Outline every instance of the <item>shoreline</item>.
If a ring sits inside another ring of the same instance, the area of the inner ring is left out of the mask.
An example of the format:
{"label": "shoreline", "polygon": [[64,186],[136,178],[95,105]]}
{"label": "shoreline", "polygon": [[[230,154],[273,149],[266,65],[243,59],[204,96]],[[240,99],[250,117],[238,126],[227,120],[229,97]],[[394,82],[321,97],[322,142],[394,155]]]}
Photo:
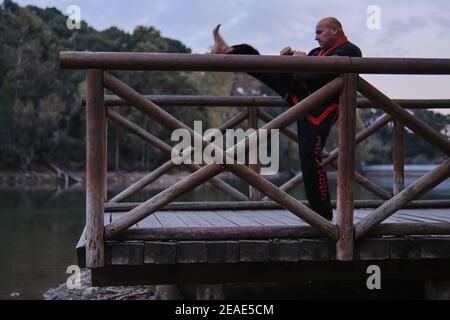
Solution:
{"label": "shoreline", "polygon": [[[59,176],[51,170],[43,171],[36,171],[23,172],[17,171],[0,171],[0,188],[5,189],[13,189],[18,188],[27,190],[38,189],[71,188],[79,187],[83,188],[85,184],[85,172],[80,172],[70,171],[69,174],[81,178],[81,182],[74,182],[71,180],[69,184],[63,176]],[[151,171],[112,171],[107,173],[107,183],[110,188],[128,186],[137,181]],[[158,189],[167,188],[190,174],[188,171],[177,171],[175,172],[166,174],[160,177],[155,181],[150,184],[147,188],[152,189]],[[226,171],[217,176],[227,182],[234,182],[241,179]],[[268,180],[275,180],[281,177],[287,177],[292,176],[292,173],[286,172],[281,172],[276,175],[268,177]]]}
{"label": "shoreline", "polygon": [[[51,171],[30,171],[26,172],[12,171],[0,171],[0,188],[6,189],[4,188],[43,189],[63,188],[76,187],[84,187],[85,183],[85,172],[68,172],[72,175],[80,178],[81,182],[74,182],[73,180],[67,181],[63,175],[59,176],[55,173]],[[107,173],[107,185],[113,187],[130,185],[148,173],[143,171],[131,171],[129,172],[121,171]],[[187,176],[188,172],[177,172],[164,175],[150,185],[151,188],[164,188]]]}

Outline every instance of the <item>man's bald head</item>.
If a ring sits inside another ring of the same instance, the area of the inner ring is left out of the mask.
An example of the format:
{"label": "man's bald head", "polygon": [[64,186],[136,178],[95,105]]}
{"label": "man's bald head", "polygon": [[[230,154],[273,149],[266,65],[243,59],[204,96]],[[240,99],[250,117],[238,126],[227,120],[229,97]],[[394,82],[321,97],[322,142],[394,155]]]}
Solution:
{"label": "man's bald head", "polygon": [[341,39],[346,36],[343,30],[342,25],[339,20],[333,17],[327,17],[322,19],[317,23],[316,28],[316,32],[315,38],[319,43],[321,49],[326,49],[330,48]]}
{"label": "man's bald head", "polygon": [[322,24],[330,28],[335,28],[343,30],[342,29],[342,25],[339,20],[334,17],[328,17],[321,19],[318,23],[318,24]]}

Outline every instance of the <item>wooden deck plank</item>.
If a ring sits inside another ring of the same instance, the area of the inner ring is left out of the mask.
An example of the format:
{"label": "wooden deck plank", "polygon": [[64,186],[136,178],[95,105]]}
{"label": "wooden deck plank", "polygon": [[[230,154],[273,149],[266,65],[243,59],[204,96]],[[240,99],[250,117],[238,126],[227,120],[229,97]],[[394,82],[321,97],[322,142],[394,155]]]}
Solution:
{"label": "wooden deck plank", "polygon": [[189,227],[212,227],[212,225],[205,220],[200,217],[194,212],[175,212],[176,216],[182,221]]}
{"label": "wooden deck plank", "polygon": [[264,216],[269,217],[273,219],[275,219],[287,225],[306,225],[308,224],[293,214],[286,210],[267,210],[266,212],[262,213]]}
{"label": "wooden deck plank", "polygon": [[448,216],[443,216],[431,213],[429,215],[427,212],[426,217],[429,217],[433,219],[438,220],[442,222],[448,222],[446,223],[450,222],[450,217]]}
{"label": "wooden deck plank", "polygon": [[[359,217],[357,218],[359,219],[363,219],[369,215],[373,210],[374,209],[357,209],[359,210],[355,210],[355,216]],[[386,223],[391,223],[402,222],[406,222],[403,220],[395,217],[395,216],[391,216],[385,220],[383,221]]]}
{"label": "wooden deck plank", "polygon": [[[123,216],[127,214],[127,212],[115,212],[111,213],[105,214],[104,221],[105,226],[111,222],[114,222]],[[140,222],[136,224],[135,224],[129,228],[133,228],[132,229],[141,227]]]}
{"label": "wooden deck plank", "polygon": [[256,222],[261,224],[265,226],[282,226],[286,224],[274,219],[268,215],[263,215],[262,211],[243,210],[238,212],[245,217]]}
{"label": "wooden deck plank", "polygon": [[421,210],[416,211],[419,213],[420,212],[423,216],[428,217],[428,216],[433,217],[439,219],[441,219],[446,222],[450,222],[450,208],[448,209],[443,209],[445,210],[439,209],[428,209],[420,211]]}
{"label": "wooden deck plank", "polygon": [[155,213],[147,217],[138,223],[139,228],[161,228],[163,227],[160,222],[157,218],[155,214]]}
{"label": "wooden deck plank", "polygon": [[212,227],[214,226],[214,224],[207,220],[203,215],[203,211],[193,211],[194,218],[197,219],[198,219],[198,223],[205,224],[206,227],[208,225]]}
{"label": "wooden deck plank", "polygon": [[441,223],[442,222],[450,222],[450,208],[448,209],[401,209],[393,215],[398,215],[403,217],[410,216],[410,219],[414,219],[413,216],[414,216],[416,220],[420,220],[416,218],[427,219],[434,219],[438,220],[442,219]]}
{"label": "wooden deck plank", "polygon": [[[368,216],[374,209],[357,209],[359,210],[355,210],[355,216],[358,216],[359,219],[362,219]],[[398,218],[394,215],[390,216],[390,217],[383,221],[383,223],[402,223],[406,222],[402,219],[400,218]]]}
{"label": "wooden deck plank", "polygon": [[442,218],[437,218],[433,216],[429,215],[421,215],[418,213],[413,212],[410,212],[406,213],[399,213],[404,216],[413,217],[419,219],[423,219],[423,223],[424,222],[432,223],[447,222],[446,219]]}
{"label": "wooden deck plank", "polygon": [[223,211],[218,211],[217,214],[219,215],[223,218],[236,224],[240,226],[262,226],[262,224],[256,222],[240,215],[240,214],[230,210],[225,210]]}
{"label": "wooden deck plank", "polygon": [[283,225],[297,225],[298,223],[299,222],[288,221],[283,217],[279,217],[279,215],[273,213],[271,209],[270,212],[268,212],[269,210],[265,211],[262,211],[260,214],[263,216],[273,220],[277,221]]}
{"label": "wooden deck plank", "polygon": [[216,227],[235,227],[239,225],[224,218],[217,214],[217,212],[211,211],[202,211],[202,212],[198,214],[202,219],[204,219],[213,226]]}
{"label": "wooden deck plank", "polygon": [[163,227],[185,227],[187,226],[184,222],[179,219],[174,211],[165,211],[163,212],[158,212],[154,214]]}
{"label": "wooden deck plank", "polygon": [[444,217],[448,219],[450,219],[450,208],[444,208],[446,209],[439,208],[441,209],[436,209],[432,208],[434,209],[421,209],[425,212],[436,215]]}
{"label": "wooden deck plank", "polygon": [[406,223],[406,221],[417,222],[423,222],[430,223],[430,221],[429,220],[418,217],[416,217],[410,214],[398,212],[397,212],[394,214],[397,218],[404,219]]}

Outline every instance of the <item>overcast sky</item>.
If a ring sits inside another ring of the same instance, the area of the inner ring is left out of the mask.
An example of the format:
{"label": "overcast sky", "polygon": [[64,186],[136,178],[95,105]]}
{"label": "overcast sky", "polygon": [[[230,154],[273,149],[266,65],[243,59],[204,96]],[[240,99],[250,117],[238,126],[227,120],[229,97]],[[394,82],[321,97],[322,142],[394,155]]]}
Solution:
{"label": "overcast sky", "polygon": [[[366,57],[407,57],[450,58],[450,0],[401,0],[397,1],[381,0],[358,1],[342,0],[337,1],[303,0],[152,0],[130,0],[124,1],[110,0],[14,0],[22,5],[31,4],[42,7],[55,6],[64,13],[70,5],[79,5],[82,18],[95,28],[101,30],[113,25],[130,32],[138,25],[155,26],[163,36],[180,40],[196,53],[206,53],[212,44],[211,30],[216,24],[221,23],[223,36],[231,44],[247,42],[252,44],[264,54],[278,54],[279,50],[288,45],[299,50],[309,51],[318,45],[314,40],[314,30],[316,22],[322,17],[335,16],[342,22],[349,40],[358,45]],[[393,98],[450,98],[450,76],[368,76],[363,76]],[[367,12],[369,7],[375,5],[379,10],[380,29],[370,29],[367,25],[367,21],[374,22],[374,11]]]}

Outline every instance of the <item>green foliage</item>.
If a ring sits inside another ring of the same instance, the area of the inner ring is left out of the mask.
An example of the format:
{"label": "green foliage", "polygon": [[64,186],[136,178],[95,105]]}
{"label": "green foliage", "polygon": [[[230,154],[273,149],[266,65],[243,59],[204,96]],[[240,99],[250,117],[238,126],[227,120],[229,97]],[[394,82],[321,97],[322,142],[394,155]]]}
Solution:
{"label": "green foliage", "polygon": [[[0,141],[0,168],[14,168],[27,169],[31,164],[38,163],[45,157],[74,168],[80,168],[84,163],[84,113],[80,106],[80,99],[84,92],[84,71],[63,71],[59,69],[58,54],[62,50],[172,52],[187,53],[191,50],[178,41],[161,37],[160,32],[152,27],[139,26],[130,34],[113,27],[100,32],[90,27],[83,20],[81,30],[69,30],[66,26],[67,17],[55,8],[42,9],[34,6],[21,7],[9,0],[5,0],[0,7],[0,32],[2,45],[0,51]],[[120,78],[141,93],[152,94],[199,94],[197,83],[186,73],[139,72],[118,74]],[[132,166],[137,163],[141,163],[145,153],[150,154],[139,140],[126,135],[120,139],[120,157]],[[124,108],[124,114],[142,126],[154,129],[153,133],[167,140],[167,131],[156,125],[132,108]],[[191,122],[195,119],[207,118],[205,110],[190,112],[185,108],[171,108],[171,112],[177,117]],[[157,157],[153,155],[147,164],[161,161],[162,157],[159,152]],[[113,146],[116,129],[109,129],[113,132],[109,138],[108,145]]]}

